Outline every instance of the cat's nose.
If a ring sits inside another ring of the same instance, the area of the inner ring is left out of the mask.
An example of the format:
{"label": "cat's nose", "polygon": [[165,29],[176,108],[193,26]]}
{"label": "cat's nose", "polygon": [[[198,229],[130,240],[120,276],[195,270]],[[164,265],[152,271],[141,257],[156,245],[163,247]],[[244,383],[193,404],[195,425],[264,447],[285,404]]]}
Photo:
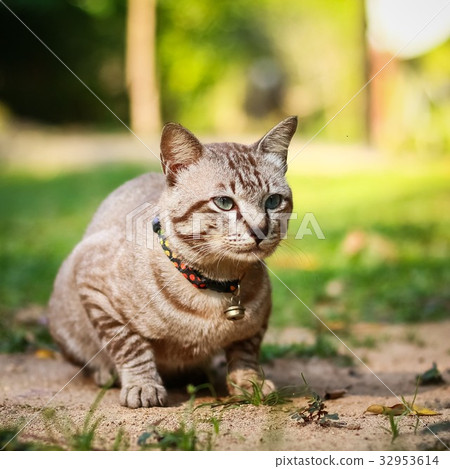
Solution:
{"label": "cat's nose", "polygon": [[262,240],[266,239],[269,229],[269,225],[267,220],[263,221],[257,225],[250,225],[249,228],[249,234],[255,241],[258,246]]}

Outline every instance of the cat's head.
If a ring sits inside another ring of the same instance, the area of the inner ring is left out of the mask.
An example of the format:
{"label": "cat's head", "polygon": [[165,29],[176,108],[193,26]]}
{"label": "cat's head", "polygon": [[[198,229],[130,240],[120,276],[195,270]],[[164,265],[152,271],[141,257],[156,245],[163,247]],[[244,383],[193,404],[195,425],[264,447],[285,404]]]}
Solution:
{"label": "cat's head", "polygon": [[297,127],[297,117],[291,117],[282,121],[257,142],[250,145],[231,143],[201,144],[193,134],[179,124],[169,123],[163,129],[161,141],[161,160],[166,180],[166,187],[160,202],[164,214],[162,221],[172,246],[179,256],[193,267],[206,274],[215,275],[215,271],[237,271],[273,253],[285,233],[288,215],[292,210],[292,193],[285,179],[288,147]]}

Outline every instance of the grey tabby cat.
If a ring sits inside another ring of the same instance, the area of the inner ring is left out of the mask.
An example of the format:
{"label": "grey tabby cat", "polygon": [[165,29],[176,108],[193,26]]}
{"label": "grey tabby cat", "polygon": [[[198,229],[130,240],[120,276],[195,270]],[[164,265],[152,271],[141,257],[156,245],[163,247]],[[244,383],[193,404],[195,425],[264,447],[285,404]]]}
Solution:
{"label": "grey tabby cat", "polygon": [[[225,350],[228,367],[228,387],[232,394],[239,387],[250,388],[252,380],[262,381],[258,363],[259,350],[271,309],[271,289],[267,272],[262,259],[273,253],[283,234],[281,218],[292,211],[291,191],[285,179],[288,147],[297,127],[297,117],[290,117],[278,124],[259,141],[251,145],[228,143],[201,144],[193,134],[179,124],[167,123],[161,136],[161,157],[164,175],[153,173],[143,175],[124,184],[107,197],[96,213],[83,238],[60,268],[49,304],[50,330],[65,356],[74,363],[85,366],[92,372],[97,383],[102,386],[117,374],[121,383],[120,404],[132,408],[168,405],[168,397],[162,379],[204,364],[218,351]],[[127,240],[127,216],[144,203],[151,205],[154,215],[151,246]],[[262,390],[267,393],[274,389],[273,383],[265,379]]]}

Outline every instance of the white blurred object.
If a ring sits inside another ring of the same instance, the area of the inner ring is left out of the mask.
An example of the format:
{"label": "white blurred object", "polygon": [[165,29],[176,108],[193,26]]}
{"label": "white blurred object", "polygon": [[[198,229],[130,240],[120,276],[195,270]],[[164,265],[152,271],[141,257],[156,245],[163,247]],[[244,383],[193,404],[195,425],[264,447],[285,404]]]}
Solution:
{"label": "white blurred object", "polygon": [[398,53],[398,57],[408,59],[424,54],[446,40],[450,35],[450,0],[366,0],[367,34],[370,45],[377,50],[394,54]]}

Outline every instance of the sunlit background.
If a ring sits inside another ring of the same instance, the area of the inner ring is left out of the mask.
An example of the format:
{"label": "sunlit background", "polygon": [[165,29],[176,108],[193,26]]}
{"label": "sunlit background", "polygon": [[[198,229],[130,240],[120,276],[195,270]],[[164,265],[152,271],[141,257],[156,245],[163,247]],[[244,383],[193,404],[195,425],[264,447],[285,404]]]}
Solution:
{"label": "sunlit background", "polygon": [[[450,116],[450,7],[446,1],[366,0],[261,0],[221,1],[189,0],[12,0],[0,5],[0,265],[1,350],[22,350],[45,342],[44,310],[58,266],[79,239],[100,201],[120,183],[146,170],[158,170],[158,138],[163,122],[179,121],[206,141],[232,139],[250,143],[287,115],[299,116],[299,131],[291,146],[289,174],[299,219],[291,222],[291,236],[268,263],[275,273],[334,330],[347,331],[359,321],[414,322],[447,318],[450,310],[450,194],[449,190]],[[272,326],[297,325],[320,328],[312,314],[274,277],[274,310]],[[312,212],[326,238],[319,241],[311,225],[311,234],[294,240],[304,215]]]}

